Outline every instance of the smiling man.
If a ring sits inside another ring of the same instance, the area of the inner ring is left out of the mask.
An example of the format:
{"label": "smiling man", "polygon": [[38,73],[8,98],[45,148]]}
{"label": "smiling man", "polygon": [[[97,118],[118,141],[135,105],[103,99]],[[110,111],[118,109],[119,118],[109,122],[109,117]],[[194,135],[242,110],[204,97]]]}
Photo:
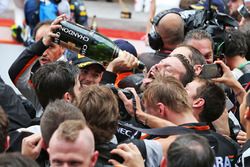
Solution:
{"label": "smiling man", "polygon": [[36,42],[25,49],[19,56],[11,66],[8,72],[11,79],[14,84],[22,94],[24,96],[31,101],[36,111],[36,117],[39,117],[43,111],[43,108],[37,100],[36,94],[32,91],[33,87],[31,80],[31,78],[36,71],[42,66],[49,63],[54,62],[60,57],[62,56],[64,49],[60,46],[55,44],[54,45],[52,41],[54,33],[53,32],[55,29],[60,28],[59,22],[66,18],[66,15],[62,15],[52,22],[48,22],[40,23],[34,30],[34,37]]}

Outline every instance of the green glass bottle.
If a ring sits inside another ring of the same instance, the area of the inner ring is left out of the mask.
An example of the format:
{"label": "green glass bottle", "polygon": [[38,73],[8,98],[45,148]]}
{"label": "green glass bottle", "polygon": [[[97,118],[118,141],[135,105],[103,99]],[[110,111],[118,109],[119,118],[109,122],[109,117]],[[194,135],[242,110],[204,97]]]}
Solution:
{"label": "green glass bottle", "polygon": [[94,31],[88,29],[78,24],[67,21],[61,21],[62,28],[57,30],[56,32],[59,36],[59,38],[54,38],[54,42],[83,55],[93,59],[97,61],[110,61],[119,56],[119,50],[120,50],[111,40],[104,36]]}
{"label": "green glass bottle", "polygon": [[[81,25],[68,21],[61,21],[62,28],[58,29],[55,33],[59,35],[59,38],[54,38],[54,42],[63,46],[67,48],[97,61],[101,61],[108,62],[112,61],[115,58],[122,55],[123,53],[111,40],[104,36],[92,30],[90,30]],[[137,68],[142,70],[145,66],[142,62],[138,61],[138,66]]]}

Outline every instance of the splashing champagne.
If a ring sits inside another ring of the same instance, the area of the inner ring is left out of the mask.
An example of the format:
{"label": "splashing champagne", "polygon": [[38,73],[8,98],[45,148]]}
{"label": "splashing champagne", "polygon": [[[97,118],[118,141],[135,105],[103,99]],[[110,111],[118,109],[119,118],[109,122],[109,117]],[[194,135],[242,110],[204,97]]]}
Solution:
{"label": "splashing champagne", "polygon": [[[54,38],[54,42],[69,49],[88,57],[93,59],[97,61],[111,61],[115,58],[122,55],[124,52],[121,51],[111,40],[104,36],[94,31],[88,29],[78,24],[67,21],[61,21],[62,28],[58,29],[57,29],[55,33],[59,35],[59,38]],[[145,65],[139,61],[138,62],[138,69],[144,69]]]}

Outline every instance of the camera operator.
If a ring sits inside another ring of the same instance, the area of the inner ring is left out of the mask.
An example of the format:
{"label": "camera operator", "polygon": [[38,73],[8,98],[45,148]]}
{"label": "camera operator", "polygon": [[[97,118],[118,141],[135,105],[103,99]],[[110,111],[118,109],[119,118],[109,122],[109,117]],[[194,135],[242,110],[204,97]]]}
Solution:
{"label": "camera operator", "polygon": [[[184,40],[184,22],[183,20],[177,11],[173,10],[166,10],[164,11],[159,13],[153,18],[151,31],[148,35],[149,41],[149,43],[152,49],[156,50],[155,54],[151,54],[145,53],[140,55],[139,58],[147,67],[151,67],[153,65],[147,65],[152,61],[155,63],[157,63],[162,59],[168,56],[173,49]],[[153,60],[157,59],[158,61],[156,62]]]}

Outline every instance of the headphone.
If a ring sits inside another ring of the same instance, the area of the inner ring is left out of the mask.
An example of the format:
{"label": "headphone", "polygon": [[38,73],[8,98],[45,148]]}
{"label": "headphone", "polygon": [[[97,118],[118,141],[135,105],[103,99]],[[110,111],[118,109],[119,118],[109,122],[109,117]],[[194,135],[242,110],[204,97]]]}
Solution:
{"label": "headphone", "polygon": [[159,13],[155,16],[151,22],[152,23],[152,27],[150,32],[148,34],[148,38],[150,47],[155,50],[158,50],[162,48],[163,46],[163,41],[160,35],[156,32],[155,27],[156,26],[157,26],[162,18],[166,15],[170,13],[174,13],[180,15],[176,10],[172,9],[168,10],[165,10]]}

